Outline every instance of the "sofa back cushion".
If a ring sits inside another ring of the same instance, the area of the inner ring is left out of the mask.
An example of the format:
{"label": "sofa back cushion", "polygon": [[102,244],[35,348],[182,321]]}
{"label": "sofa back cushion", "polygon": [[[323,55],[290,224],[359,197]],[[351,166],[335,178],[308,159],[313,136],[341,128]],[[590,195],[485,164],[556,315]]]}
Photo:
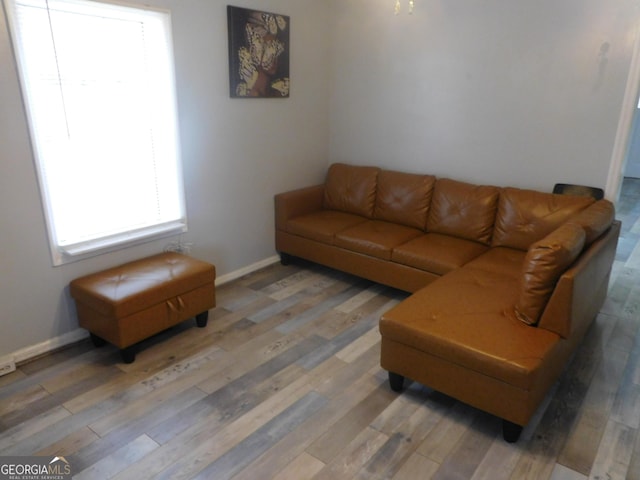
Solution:
{"label": "sofa back cushion", "polygon": [[404,225],[424,230],[426,227],[427,215],[435,181],[435,176],[411,174],[386,170],[381,170],[378,175],[374,218],[390,222]]}
{"label": "sofa back cushion", "polygon": [[375,167],[349,165],[336,163],[330,166],[325,183],[324,208],[356,214],[371,218],[373,214],[375,203],[377,177],[380,169]]}
{"label": "sofa back cushion", "polygon": [[526,251],[535,242],[543,238],[564,223],[573,216],[595,202],[594,198],[566,195],[561,195],[507,187],[501,190],[496,220],[493,234],[492,247],[501,246],[519,249]]}
{"label": "sofa back cushion", "polygon": [[576,259],[584,247],[586,235],[584,230],[580,225],[570,222],[562,225],[545,237],[531,245],[527,252],[523,264],[518,298],[515,307],[515,314],[518,319],[530,325],[536,325],[555,287],[557,281],[561,275]]}
{"label": "sofa back cushion", "polygon": [[603,199],[597,201],[577,214],[577,215],[571,218],[571,222],[580,225],[585,231],[586,236],[585,241],[585,245],[590,245],[607,230],[613,223],[615,216],[615,207],[610,201]]}
{"label": "sofa back cushion", "polygon": [[430,232],[450,235],[487,244],[490,242],[494,223],[499,195],[499,188],[491,186],[474,185],[449,179],[438,179],[435,183],[426,229]]}

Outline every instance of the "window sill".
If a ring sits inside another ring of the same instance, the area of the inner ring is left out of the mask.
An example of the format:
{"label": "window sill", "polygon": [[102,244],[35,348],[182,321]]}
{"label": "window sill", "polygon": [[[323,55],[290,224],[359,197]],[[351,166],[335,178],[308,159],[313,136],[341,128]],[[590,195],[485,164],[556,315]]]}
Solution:
{"label": "window sill", "polygon": [[52,257],[54,266],[58,266],[74,262],[140,244],[186,232],[187,228],[186,222],[181,221],[152,227],[136,231],[127,232],[117,235],[80,243],[52,248]]}

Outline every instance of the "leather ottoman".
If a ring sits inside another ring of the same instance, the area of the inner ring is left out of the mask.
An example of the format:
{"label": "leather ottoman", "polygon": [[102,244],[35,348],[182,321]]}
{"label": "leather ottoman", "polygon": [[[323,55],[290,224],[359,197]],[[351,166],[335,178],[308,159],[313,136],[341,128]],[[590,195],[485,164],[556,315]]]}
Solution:
{"label": "leather ottoman", "polygon": [[128,263],[73,280],[70,284],[70,293],[76,304],[79,324],[90,332],[94,345],[100,346],[108,342],[119,348],[124,362],[131,363],[135,360],[135,344],[187,319],[195,317],[198,327],[205,327],[208,319],[208,311],[215,306],[215,265],[174,252],[167,252]]}

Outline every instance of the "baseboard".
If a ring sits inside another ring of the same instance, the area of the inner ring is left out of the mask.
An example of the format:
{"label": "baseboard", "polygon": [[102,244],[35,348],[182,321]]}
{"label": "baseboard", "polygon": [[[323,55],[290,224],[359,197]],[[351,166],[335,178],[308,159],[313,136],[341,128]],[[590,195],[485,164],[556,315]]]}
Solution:
{"label": "baseboard", "polygon": [[[79,328],[68,333],[50,339],[35,345],[27,347],[6,355],[6,358],[12,358],[15,363],[19,364],[34,358],[51,352],[84,339],[88,336],[88,332],[83,329]],[[279,256],[275,255],[258,262],[221,276],[216,279],[216,285],[222,285],[236,279],[260,269],[278,262]]]}
{"label": "baseboard", "polygon": [[16,364],[19,364],[31,359],[56,350],[60,348],[84,339],[89,335],[86,330],[79,328],[67,333],[47,340],[38,344],[23,348],[9,355],[9,356],[13,358]]}
{"label": "baseboard", "polygon": [[265,267],[271,265],[280,261],[280,257],[278,255],[274,255],[265,259],[232,272],[228,273],[216,278],[216,285],[222,285],[236,279]]}

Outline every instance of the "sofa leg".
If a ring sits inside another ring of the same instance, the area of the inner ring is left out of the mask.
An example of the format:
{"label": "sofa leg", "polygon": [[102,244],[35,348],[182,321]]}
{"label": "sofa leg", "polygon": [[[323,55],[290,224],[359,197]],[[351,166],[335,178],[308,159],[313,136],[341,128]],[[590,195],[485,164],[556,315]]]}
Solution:
{"label": "sofa leg", "polygon": [[293,256],[289,254],[280,252],[280,261],[281,265],[286,266],[292,263],[293,260]]}
{"label": "sofa leg", "polygon": [[98,348],[104,346],[108,342],[102,338],[98,336],[93,333],[90,333],[90,337],[93,345]]}
{"label": "sofa leg", "polygon": [[123,363],[128,364],[132,363],[135,361],[135,357],[136,353],[134,346],[133,345],[120,350],[120,352]]}
{"label": "sofa leg", "polygon": [[517,442],[524,427],[503,419],[503,437],[505,441],[509,443],[513,443]]}
{"label": "sofa leg", "polygon": [[396,392],[401,392],[403,388],[404,380],[404,376],[397,374],[393,372],[388,372],[389,382],[391,390],[395,391]]}
{"label": "sofa leg", "polygon": [[208,317],[209,311],[206,311],[196,315],[196,323],[197,327],[202,328],[206,327],[208,321]]}

